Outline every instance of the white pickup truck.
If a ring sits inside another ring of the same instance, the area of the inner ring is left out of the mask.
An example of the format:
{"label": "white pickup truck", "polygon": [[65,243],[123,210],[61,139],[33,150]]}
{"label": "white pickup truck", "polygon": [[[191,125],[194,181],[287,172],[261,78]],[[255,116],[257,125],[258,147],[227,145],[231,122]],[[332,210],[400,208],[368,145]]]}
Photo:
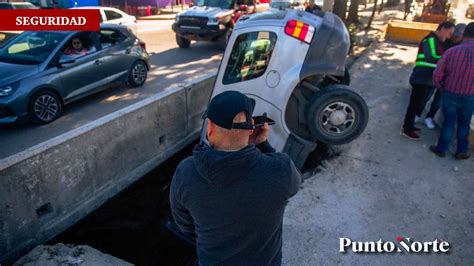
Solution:
{"label": "white pickup truck", "polygon": [[255,3],[254,0],[197,0],[194,6],[176,16],[176,22],[171,26],[176,35],[176,42],[180,48],[189,48],[191,41],[208,41],[217,42],[223,51],[226,46],[235,24],[242,15],[261,12],[269,9],[269,4],[266,3],[260,4]]}

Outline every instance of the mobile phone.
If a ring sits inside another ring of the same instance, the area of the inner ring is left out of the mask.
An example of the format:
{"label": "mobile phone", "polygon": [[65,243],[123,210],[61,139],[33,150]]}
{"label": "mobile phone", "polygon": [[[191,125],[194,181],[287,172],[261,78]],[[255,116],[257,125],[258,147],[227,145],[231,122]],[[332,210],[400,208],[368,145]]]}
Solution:
{"label": "mobile phone", "polygon": [[254,122],[254,126],[257,127],[261,127],[265,124],[263,123],[268,123],[268,125],[274,125],[275,123],[275,121],[263,115],[259,116],[254,116],[253,118]]}

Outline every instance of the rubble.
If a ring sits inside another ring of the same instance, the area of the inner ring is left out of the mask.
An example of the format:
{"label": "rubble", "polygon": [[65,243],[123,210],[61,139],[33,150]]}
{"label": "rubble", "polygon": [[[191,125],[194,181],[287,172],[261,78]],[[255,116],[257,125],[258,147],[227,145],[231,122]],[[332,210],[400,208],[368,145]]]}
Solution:
{"label": "rubble", "polygon": [[15,266],[25,265],[26,266],[37,266],[72,265],[91,266],[99,265],[104,266],[108,265],[119,266],[125,266],[134,265],[125,261],[107,254],[105,254],[87,245],[80,245],[76,246],[59,243],[52,246],[44,245],[40,245],[36,247],[27,254],[14,263]]}

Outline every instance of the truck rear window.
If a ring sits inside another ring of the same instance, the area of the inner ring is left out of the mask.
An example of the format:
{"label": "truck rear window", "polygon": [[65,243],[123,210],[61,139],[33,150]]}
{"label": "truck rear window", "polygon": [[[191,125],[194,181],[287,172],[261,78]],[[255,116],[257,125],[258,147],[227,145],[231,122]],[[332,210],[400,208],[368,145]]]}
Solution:
{"label": "truck rear window", "polygon": [[228,63],[226,67],[223,79],[223,84],[225,85],[258,78],[264,74],[269,63],[277,38],[276,34],[272,32],[260,31],[262,32],[252,32],[239,35],[236,40],[230,55]]}

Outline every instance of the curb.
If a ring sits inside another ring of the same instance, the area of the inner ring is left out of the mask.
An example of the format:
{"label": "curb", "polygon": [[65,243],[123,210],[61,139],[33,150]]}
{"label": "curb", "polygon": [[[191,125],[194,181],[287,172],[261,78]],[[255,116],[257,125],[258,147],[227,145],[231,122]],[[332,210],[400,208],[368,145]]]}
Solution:
{"label": "curb", "polygon": [[158,15],[152,16],[138,17],[137,20],[175,20],[176,14],[172,14],[174,15]]}

